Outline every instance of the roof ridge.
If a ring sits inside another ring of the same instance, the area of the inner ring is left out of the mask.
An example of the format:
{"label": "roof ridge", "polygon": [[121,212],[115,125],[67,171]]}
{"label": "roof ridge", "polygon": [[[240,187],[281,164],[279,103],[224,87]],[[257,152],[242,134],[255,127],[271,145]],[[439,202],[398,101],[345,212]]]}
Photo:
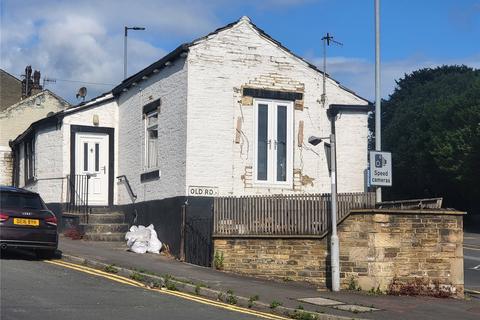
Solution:
{"label": "roof ridge", "polygon": [[235,21],[218,28],[204,36],[195,39],[189,42],[184,43],[155,62],[126,79],[124,80],[118,85],[112,89],[112,92],[115,96],[121,93],[124,89],[128,87],[134,82],[140,81],[142,77],[148,74],[155,69],[163,68],[165,63],[177,57],[182,53],[188,51],[190,47],[198,43],[199,42],[241,23],[247,23],[253,27],[259,34],[275,44],[288,53],[301,61],[315,71],[326,75],[326,77],[337,84],[342,89],[362,100],[370,104],[370,101],[362,97],[350,89],[344,86],[337,80],[318,68],[317,66],[298,55],[289,49],[280,42],[272,37],[262,29],[252,22],[248,16],[243,16]]}
{"label": "roof ridge", "polygon": [[52,95],[59,100],[60,100],[63,102],[68,104],[67,108],[69,105],[70,107],[70,103],[61,97],[54,93],[48,89],[42,89],[42,90],[17,102],[2,110],[1,112],[7,112],[11,109],[27,101],[32,100],[38,96],[47,92]]}

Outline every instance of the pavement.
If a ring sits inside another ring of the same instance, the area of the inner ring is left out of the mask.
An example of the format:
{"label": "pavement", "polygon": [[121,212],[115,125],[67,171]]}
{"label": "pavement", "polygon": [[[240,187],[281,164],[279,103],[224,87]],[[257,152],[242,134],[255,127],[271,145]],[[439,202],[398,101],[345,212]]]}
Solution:
{"label": "pavement", "polygon": [[23,253],[2,255],[0,274],[0,287],[2,293],[0,297],[0,319],[38,319],[61,320],[116,319],[120,320],[141,319],[163,319],[167,320],[200,319],[225,320],[230,319],[251,320],[260,318],[254,314],[249,314],[226,309],[190,300],[156,291],[121,283],[54,264],[36,260]]}
{"label": "pavement", "polygon": [[[59,248],[65,257],[81,257],[84,264],[88,261],[98,262],[102,265],[113,265],[129,269],[142,274],[172,277],[184,283],[192,284],[191,286],[208,288],[208,292],[228,292],[246,301],[250,298],[258,298],[258,303],[268,306],[277,301],[285,309],[295,309],[300,308],[306,311],[315,312],[327,319],[353,318],[372,319],[480,319],[480,298],[476,295],[467,295],[467,299],[444,299],[428,297],[391,296],[383,295],[370,295],[366,293],[345,291],[340,292],[318,291],[315,287],[305,283],[279,282],[236,275],[190,264],[181,262],[163,255],[147,254],[140,255],[127,251],[125,244],[116,242],[92,242],[81,240],[73,240],[61,237]],[[313,304],[312,302],[320,303],[321,305]],[[373,312],[371,308],[379,309]],[[330,302],[323,299],[334,300]]]}

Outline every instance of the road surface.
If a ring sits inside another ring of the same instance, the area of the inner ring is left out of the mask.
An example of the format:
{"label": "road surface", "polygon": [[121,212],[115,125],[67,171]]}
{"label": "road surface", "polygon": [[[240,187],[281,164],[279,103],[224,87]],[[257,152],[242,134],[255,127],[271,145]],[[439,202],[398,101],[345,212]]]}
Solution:
{"label": "road surface", "polygon": [[[3,254],[0,262],[1,274],[0,319],[45,319],[54,320],[77,319],[81,320],[94,319],[136,319],[140,320],[159,319],[237,319],[242,320],[261,319],[261,316],[230,310],[152,290],[121,283],[96,275],[70,269],[63,266],[37,260],[26,254],[13,253]],[[280,319],[273,315],[262,319]]]}
{"label": "road surface", "polygon": [[[480,233],[464,233],[464,264],[465,288],[468,289],[473,290],[480,293]],[[480,294],[476,297],[480,298]]]}

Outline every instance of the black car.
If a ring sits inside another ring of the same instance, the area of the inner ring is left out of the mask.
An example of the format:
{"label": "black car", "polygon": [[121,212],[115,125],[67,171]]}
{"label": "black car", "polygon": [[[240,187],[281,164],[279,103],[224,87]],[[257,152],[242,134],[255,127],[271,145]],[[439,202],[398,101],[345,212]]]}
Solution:
{"label": "black car", "polygon": [[48,258],[53,257],[58,245],[57,218],[46,206],[39,194],[24,189],[12,187],[0,186],[0,246],[2,250],[12,247],[14,248],[19,247],[33,249],[35,250],[39,258]]}

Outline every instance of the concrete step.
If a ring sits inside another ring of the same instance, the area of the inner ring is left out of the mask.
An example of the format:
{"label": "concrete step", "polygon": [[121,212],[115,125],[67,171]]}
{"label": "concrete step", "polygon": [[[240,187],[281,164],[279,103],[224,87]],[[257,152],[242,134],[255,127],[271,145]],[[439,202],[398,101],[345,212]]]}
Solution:
{"label": "concrete step", "polygon": [[111,214],[109,213],[116,214],[124,214],[124,212],[118,209],[106,207],[92,207],[91,206],[90,211],[92,214]]}
{"label": "concrete step", "polygon": [[88,217],[88,223],[91,224],[123,224],[125,221],[125,215],[120,213],[103,213],[101,214],[97,213],[95,214],[90,214]]}
{"label": "concrete step", "polygon": [[85,233],[83,237],[83,239],[93,241],[125,241],[125,233]]}
{"label": "concrete step", "polygon": [[88,224],[80,224],[80,226],[85,233],[126,233],[128,230],[128,224],[119,224],[113,223],[115,224],[107,223],[90,223]]}

